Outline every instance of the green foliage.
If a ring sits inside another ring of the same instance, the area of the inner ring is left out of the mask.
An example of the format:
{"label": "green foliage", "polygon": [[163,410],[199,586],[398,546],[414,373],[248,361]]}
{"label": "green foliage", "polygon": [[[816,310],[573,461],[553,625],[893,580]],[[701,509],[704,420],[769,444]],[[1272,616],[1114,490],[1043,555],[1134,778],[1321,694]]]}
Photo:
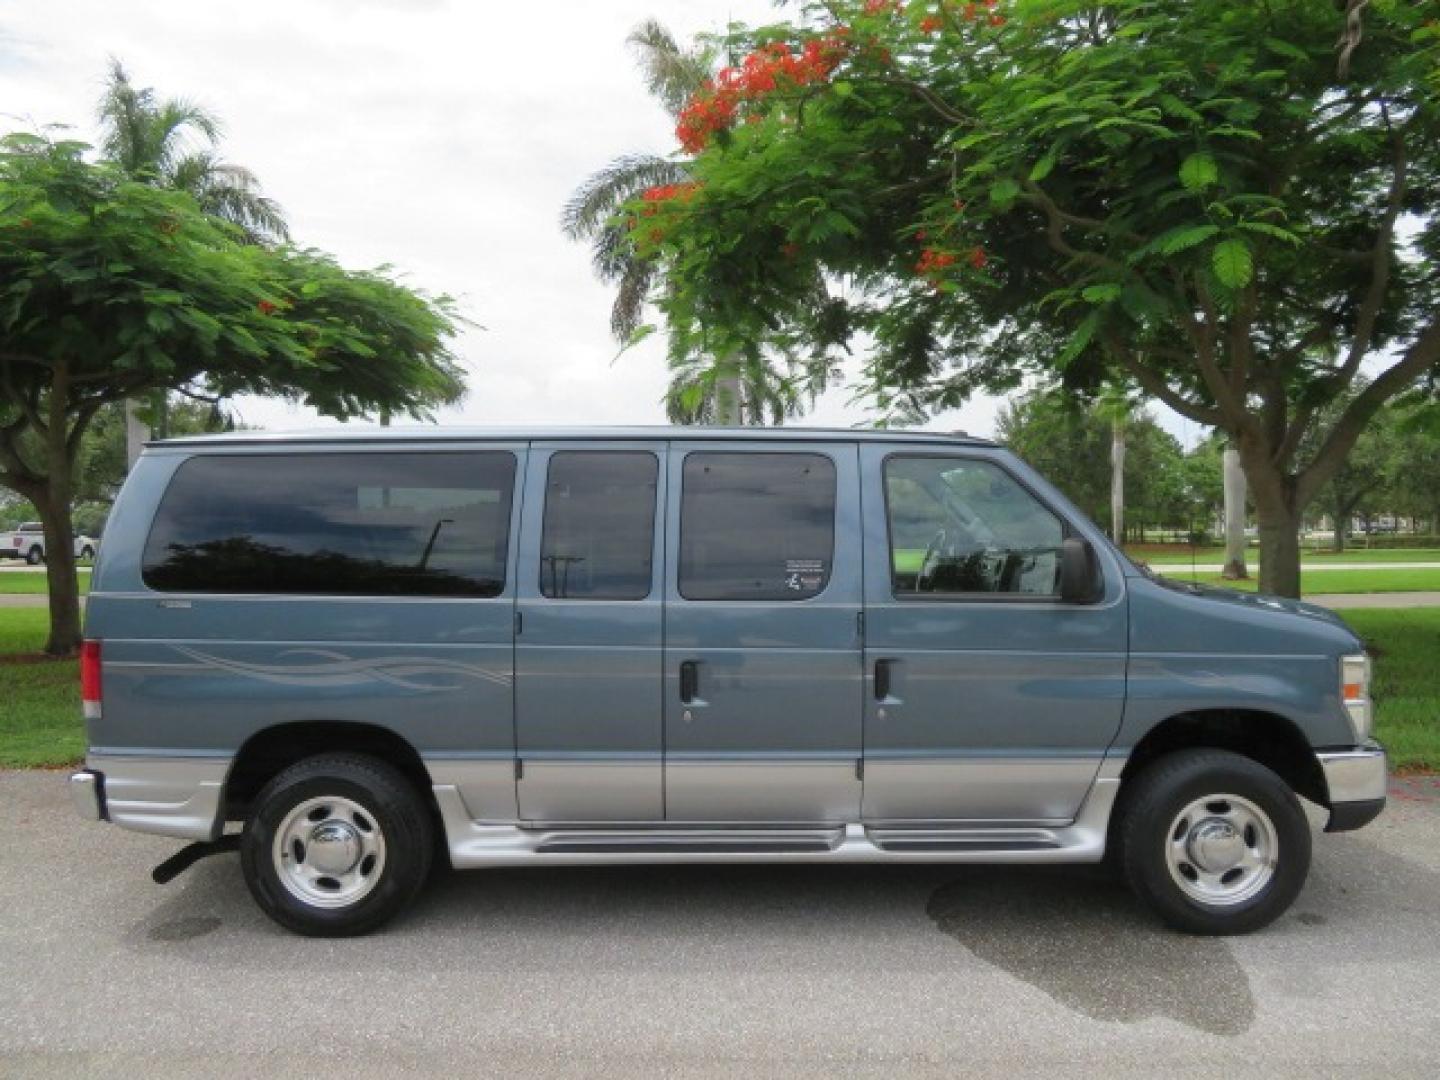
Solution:
{"label": "green foliage", "polygon": [[[1051,481],[1094,521],[1108,522],[1111,478],[1110,452],[1114,415],[1103,403],[1087,402],[1060,391],[1036,391],[1010,401],[997,418],[997,438]],[[1207,524],[1219,496],[1219,459],[1203,451],[1187,456],[1176,439],[1143,413],[1124,419],[1126,444],[1125,481],[1126,519],[1134,525],[1175,527],[1183,530]]]}
{"label": "green foliage", "polygon": [[4,374],[7,445],[23,458],[20,432],[34,429],[48,395],[60,393],[68,413],[88,422],[105,403],[155,388],[201,386],[222,396],[250,392],[294,398],[330,415],[350,418],[381,407],[418,416],[460,393],[459,370],[445,344],[455,325],[448,300],[430,300],[378,273],[348,273],[321,252],[248,246],[228,224],[201,211],[190,196],[130,181],[114,166],[86,162],[81,145],[15,134],[0,141],[0,370]]}
{"label": "green foliage", "polygon": [[[749,90],[690,165],[694,195],[631,232],[630,244],[653,265],[672,345],[698,352],[750,345],[826,359],[859,338],[868,346],[863,392],[900,419],[955,405],[976,391],[1006,392],[1033,375],[1086,391],[1116,378],[1236,438],[1261,514],[1289,524],[1334,470],[1379,406],[1440,365],[1440,202],[1440,97],[1433,89],[1437,42],[1419,4],[1369,4],[1361,14],[1364,32],[1342,76],[1334,47],[1346,17],[1331,0],[1115,0],[1099,7],[1076,0],[1016,0],[990,9],[952,4],[872,7],[860,0],[806,4],[795,22],[733,32],[730,52],[843,39],[843,54],[829,78]],[[1295,455],[1323,403],[1341,393],[1366,363],[1382,370],[1304,459]]]}
{"label": "green foliage", "polygon": [[83,144],[19,132],[0,139],[0,482],[33,503],[45,527],[51,562],[52,651],[65,654],[78,644],[79,624],[73,565],[69,559],[72,504],[87,431],[101,411],[119,401],[170,389],[217,398],[248,392],[300,401],[330,415],[347,419],[378,409],[418,416],[461,393],[460,369],[446,345],[456,326],[451,303],[404,288],[382,271],[349,273],[321,251],[256,246],[239,226],[202,209],[191,195],[138,181],[117,164],[87,161]]}
{"label": "green foliage", "polygon": [[1212,264],[1215,276],[1219,284],[1228,289],[1240,290],[1250,283],[1254,275],[1254,266],[1251,252],[1247,244],[1242,239],[1228,239],[1217,244],[1213,249]]}

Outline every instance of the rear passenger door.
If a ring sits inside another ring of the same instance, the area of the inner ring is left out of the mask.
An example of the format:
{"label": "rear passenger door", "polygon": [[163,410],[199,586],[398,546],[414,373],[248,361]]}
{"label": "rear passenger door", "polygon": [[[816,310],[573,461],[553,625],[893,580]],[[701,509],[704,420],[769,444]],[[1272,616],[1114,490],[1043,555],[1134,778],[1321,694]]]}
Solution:
{"label": "rear passenger door", "polygon": [[866,617],[865,820],[1060,822],[1073,818],[1120,723],[1125,691],[1127,623],[1121,575],[1107,571],[1102,598],[1091,604],[1065,604],[1058,597],[1061,541],[1074,530],[1039,493],[1044,486],[1012,460],[974,452],[898,452],[879,444],[862,449],[866,526]]}
{"label": "rear passenger door", "polygon": [[664,694],[666,820],[674,822],[834,823],[857,820],[860,800],[861,661],[859,637],[861,542],[856,448],[852,443],[673,442],[670,454],[667,559]]}
{"label": "rear passenger door", "polygon": [[152,450],[153,466],[136,474],[114,524],[129,543],[145,543],[141,566],[116,565],[104,596],[106,723],[114,747],[227,759],[256,731],[278,725],[322,722],[363,724],[399,734],[421,754],[436,783],[457,785],[474,817],[503,821],[514,818],[513,632],[515,516],[526,448],[520,443],[396,443],[380,446],[241,445],[198,455],[181,448]]}
{"label": "rear passenger door", "polygon": [[661,682],[663,544],[657,527],[664,489],[665,444],[618,442],[533,443],[529,459],[517,584],[516,709],[517,792],[520,818],[531,822],[591,822],[656,821],[663,819]]}

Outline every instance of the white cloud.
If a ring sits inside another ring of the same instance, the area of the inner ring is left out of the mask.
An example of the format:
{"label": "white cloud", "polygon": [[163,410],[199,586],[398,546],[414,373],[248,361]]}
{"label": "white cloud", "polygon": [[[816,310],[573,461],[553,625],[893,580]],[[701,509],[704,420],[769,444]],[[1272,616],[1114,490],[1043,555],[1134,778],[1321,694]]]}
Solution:
{"label": "white cloud", "polygon": [[[458,344],[470,373],[470,397],[441,419],[477,423],[659,423],[666,377],[661,342],[653,339],[617,360],[607,324],[611,293],[591,275],[587,250],[563,238],[556,223],[564,198],[587,173],[622,152],[673,148],[670,120],[648,97],[623,42],[631,27],[654,15],[682,36],[722,28],[727,20],[769,21],[776,16],[766,0],[629,0],[516,4],[389,0],[229,3],[0,0],[0,110],[39,122],[60,120],[93,139],[93,112],[110,55],[122,58],[137,80],[165,95],[189,96],[214,110],[226,121],[225,155],[252,168],[287,211],[296,240],[333,252],[348,266],[395,265],[411,284],[461,298],[464,313],[486,329],[467,332]],[[277,427],[313,426],[313,413],[251,398],[240,404],[246,422]],[[825,395],[805,422],[848,425],[864,418],[842,387]],[[932,425],[989,434],[998,403],[982,399]]]}

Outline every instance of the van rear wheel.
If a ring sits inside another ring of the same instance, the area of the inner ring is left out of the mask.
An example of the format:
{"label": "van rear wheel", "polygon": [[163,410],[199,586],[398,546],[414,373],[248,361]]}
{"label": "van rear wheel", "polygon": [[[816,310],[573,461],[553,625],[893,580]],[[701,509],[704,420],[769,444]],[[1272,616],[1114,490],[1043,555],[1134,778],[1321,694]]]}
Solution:
{"label": "van rear wheel", "polygon": [[1132,890],[1174,928],[1193,933],[1211,935],[1247,933],[1269,924],[1287,909],[1303,887],[1311,860],[1310,826],[1295,794],[1276,773],[1250,759],[1228,751],[1200,749],[1170,753],[1156,760],[1129,782],[1135,785],[1124,800],[1120,828],[1120,860]]}
{"label": "van rear wheel", "polygon": [[28,551],[26,557],[26,561],[28,565],[35,566],[42,564],[44,561],[43,551],[40,546],[34,545]]}
{"label": "van rear wheel", "polygon": [[307,936],[334,937],[365,934],[390,920],[415,897],[428,875],[435,843],[430,812],[406,776],[382,760],[359,754],[337,754],[306,758],[281,772],[259,793],[241,839],[241,863],[247,886],[262,910],[280,925]]}

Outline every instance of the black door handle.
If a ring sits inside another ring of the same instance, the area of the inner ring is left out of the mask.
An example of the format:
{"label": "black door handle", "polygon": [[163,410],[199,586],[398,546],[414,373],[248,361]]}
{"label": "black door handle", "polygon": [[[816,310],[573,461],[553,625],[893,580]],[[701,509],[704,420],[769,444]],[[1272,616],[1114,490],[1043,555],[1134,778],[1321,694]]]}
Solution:
{"label": "black door handle", "polygon": [[877,700],[886,700],[890,695],[892,666],[895,661],[884,659],[875,661],[874,684],[874,695]]}
{"label": "black door handle", "polygon": [[679,690],[681,702],[685,704],[693,703],[698,694],[698,663],[692,660],[682,661],[680,668],[680,685]]}

